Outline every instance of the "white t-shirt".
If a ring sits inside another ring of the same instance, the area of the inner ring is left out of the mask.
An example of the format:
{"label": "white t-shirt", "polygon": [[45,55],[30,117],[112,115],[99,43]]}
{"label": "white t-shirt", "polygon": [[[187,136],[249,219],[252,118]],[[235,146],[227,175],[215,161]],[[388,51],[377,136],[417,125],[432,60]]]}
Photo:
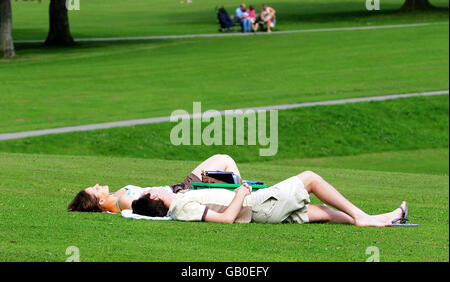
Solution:
{"label": "white t-shirt", "polygon": [[172,190],[170,186],[159,186],[147,187],[143,188],[138,186],[132,185],[128,185],[122,188],[129,190],[128,191],[126,194],[123,194],[136,199],[140,198],[145,192],[152,188],[161,188],[166,190],[170,192],[172,192]]}
{"label": "white t-shirt", "polygon": [[[204,221],[207,212],[210,209],[219,213],[224,211],[230,204],[235,196],[235,192],[224,189],[203,189],[199,190],[187,190],[177,193],[169,208],[168,215],[176,220],[187,221]],[[252,213],[251,201],[249,196],[246,196],[243,203],[243,206],[235,221],[238,223],[248,223],[251,221]]]}

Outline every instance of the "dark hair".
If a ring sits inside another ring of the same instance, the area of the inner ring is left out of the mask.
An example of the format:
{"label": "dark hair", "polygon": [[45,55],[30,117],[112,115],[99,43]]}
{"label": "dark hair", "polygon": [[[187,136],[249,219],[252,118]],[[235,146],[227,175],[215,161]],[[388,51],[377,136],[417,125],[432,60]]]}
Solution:
{"label": "dark hair", "polygon": [[69,211],[91,212],[101,212],[103,211],[100,205],[99,204],[98,198],[92,195],[91,195],[84,190],[81,190],[75,197],[69,205],[67,209]]}
{"label": "dark hair", "polygon": [[132,203],[132,207],[133,213],[146,216],[157,217],[163,217],[167,215],[168,209],[164,204],[163,200],[157,199],[159,200],[154,200],[150,199],[150,193],[142,195],[139,199],[133,201]]}
{"label": "dark hair", "polygon": [[250,5],[249,8],[249,10],[254,10],[255,9],[253,5]]}

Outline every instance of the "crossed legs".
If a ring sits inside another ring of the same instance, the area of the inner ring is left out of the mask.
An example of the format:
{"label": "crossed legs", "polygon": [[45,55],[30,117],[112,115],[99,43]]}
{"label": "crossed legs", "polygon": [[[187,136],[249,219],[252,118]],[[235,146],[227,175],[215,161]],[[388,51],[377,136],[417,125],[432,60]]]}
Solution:
{"label": "crossed legs", "polygon": [[[303,182],[308,193],[312,193],[323,202],[337,209],[336,211],[323,205],[309,205],[308,210],[308,215],[310,222],[322,222],[346,224],[353,224],[359,226],[389,226],[393,223],[391,221],[401,216],[402,212],[399,208],[389,213],[374,215],[369,215],[364,212],[353,204],[348,200],[332,186],[321,177],[312,171],[306,171],[299,174],[298,176]],[[403,202],[401,207],[406,208],[406,202]]]}
{"label": "crossed legs", "polygon": [[267,32],[271,32],[271,25],[274,19],[274,15],[270,15],[265,19],[264,20],[265,24],[267,27]]}

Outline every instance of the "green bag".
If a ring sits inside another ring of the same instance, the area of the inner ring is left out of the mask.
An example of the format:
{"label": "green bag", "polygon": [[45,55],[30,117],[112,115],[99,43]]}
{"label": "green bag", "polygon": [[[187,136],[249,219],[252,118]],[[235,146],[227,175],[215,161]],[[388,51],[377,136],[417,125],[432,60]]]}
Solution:
{"label": "green bag", "polygon": [[[241,184],[232,184],[212,183],[194,182],[190,182],[190,184],[193,188],[193,190],[206,189],[211,189],[218,188],[227,189],[232,191],[237,188],[241,186]],[[259,189],[266,188],[269,186],[265,185],[248,184],[252,187],[252,191],[255,191]]]}

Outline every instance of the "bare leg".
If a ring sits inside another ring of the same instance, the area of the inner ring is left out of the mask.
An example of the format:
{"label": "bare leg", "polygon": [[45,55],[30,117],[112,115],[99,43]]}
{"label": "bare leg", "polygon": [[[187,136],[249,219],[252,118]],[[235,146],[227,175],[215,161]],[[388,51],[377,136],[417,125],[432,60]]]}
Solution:
{"label": "bare leg", "polygon": [[331,209],[324,205],[309,205],[307,213],[309,218],[309,222],[322,222],[338,224],[354,224],[353,218],[343,212]]}
{"label": "bare leg", "polygon": [[267,28],[267,32],[269,32],[270,34],[271,30],[271,20],[269,20],[266,22]]}
{"label": "bare leg", "polygon": [[[389,226],[394,218],[401,216],[401,210],[397,209],[390,213],[372,216],[367,214],[354,205],[349,201],[332,186],[321,177],[313,172],[309,171],[306,171],[298,175],[298,176],[303,182],[308,193],[312,193],[316,196],[323,202],[332,206],[344,213],[353,219],[355,225],[362,226]],[[331,216],[335,215],[341,218],[343,214],[334,214],[328,210],[322,208],[322,216],[324,212]],[[319,219],[321,215],[316,208],[313,208],[312,213],[316,212]],[[406,205],[405,201],[402,205]],[[313,214],[313,220],[315,215]],[[337,218],[333,218],[334,221]]]}
{"label": "bare leg", "polygon": [[252,28],[254,32],[257,32],[259,25],[259,23],[257,22],[254,24],[252,24]]}
{"label": "bare leg", "polygon": [[272,15],[271,15],[267,18],[266,22],[267,28],[267,32],[271,32],[271,24],[273,20],[274,16]]}
{"label": "bare leg", "polygon": [[239,171],[236,163],[230,156],[223,154],[216,154],[204,161],[192,171],[192,173],[201,179],[201,173],[204,169],[205,171],[218,170],[232,172],[235,174],[240,176],[240,172]]}

